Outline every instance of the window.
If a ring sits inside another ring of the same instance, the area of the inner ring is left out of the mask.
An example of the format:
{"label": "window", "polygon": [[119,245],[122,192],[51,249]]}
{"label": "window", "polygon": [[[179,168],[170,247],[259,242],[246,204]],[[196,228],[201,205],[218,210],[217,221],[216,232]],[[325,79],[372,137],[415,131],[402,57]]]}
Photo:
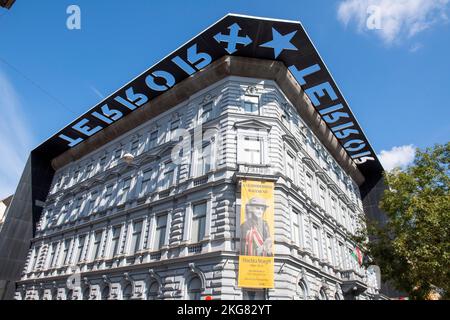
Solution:
{"label": "window", "polygon": [[296,210],[292,210],[292,224],[293,228],[292,233],[292,241],[298,246],[300,246],[300,231],[299,220],[300,216],[298,212]]}
{"label": "window", "polygon": [[81,212],[81,208],[83,200],[83,197],[78,197],[75,202],[75,205],[71,215],[70,221],[74,221]]}
{"label": "window", "polygon": [[332,236],[329,234],[328,233],[326,238],[327,244],[326,242],[327,250],[327,256],[328,260],[332,265],[333,263],[333,258],[332,241]]}
{"label": "window", "polygon": [[306,173],[306,190],[305,190],[308,197],[312,198],[312,193],[313,195],[312,188],[312,184],[313,176],[308,173]]}
{"label": "window", "polygon": [[94,236],[94,241],[92,255],[92,260],[96,260],[100,255],[100,249],[101,249],[100,245],[102,237],[103,231],[97,231]]}
{"label": "window", "polygon": [[345,271],[346,270],[350,268],[348,264],[348,255],[347,257],[348,252],[343,244],[341,248],[342,263],[342,267]]}
{"label": "window", "polygon": [[314,225],[312,229],[313,233],[313,253],[316,257],[320,257],[319,254],[320,243],[319,234],[319,229],[318,227]]}
{"label": "window", "polygon": [[86,236],[85,237],[84,235],[79,237],[78,242],[77,255],[75,261],[75,263],[77,263],[81,262],[82,259],[82,255],[85,242]]}
{"label": "window", "polygon": [[55,193],[60,186],[62,181],[62,176],[59,176],[57,180],[54,187],[54,191]]}
{"label": "window", "polygon": [[155,250],[159,250],[163,247],[165,243],[166,229],[167,219],[167,215],[157,216],[156,227],[156,229],[154,243],[154,248]]}
{"label": "window", "polygon": [[98,195],[98,191],[92,191],[90,195],[87,207],[85,211],[85,215],[90,215],[94,210],[95,212],[96,206],[96,202]]}
{"label": "window", "polygon": [[308,292],[307,287],[304,281],[303,280],[298,283],[299,287],[299,295],[301,300],[307,300],[308,298]]}
{"label": "window", "polygon": [[123,290],[122,296],[123,300],[130,300],[130,299],[132,296],[132,286],[129,282],[129,284],[127,284]]}
{"label": "window", "polygon": [[191,241],[192,243],[196,243],[204,239],[205,234],[206,216],[207,205],[206,202],[205,203],[197,204],[193,206],[193,217],[191,233]]}
{"label": "window", "polygon": [[347,211],[345,207],[344,206],[340,206],[340,210],[342,218],[342,223],[344,227],[349,228],[349,225],[347,217]]}
{"label": "window", "polygon": [[202,113],[201,115],[202,123],[204,123],[211,119],[212,113],[213,103],[212,101],[207,103],[202,106]]}
{"label": "window", "polygon": [[349,218],[350,230],[352,233],[356,233],[357,229],[356,228],[356,219],[354,213],[350,211],[348,211]]}
{"label": "window", "polygon": [[115,160],[117,160],[121,158],[122,151],[121,149],[117,149],[117,151],[116,149],[113,155],[113,160],[112,158],[113,162]]}
{"label": "window", "polygon": [[131,178],[127,178],[123,180],[123,183],[119,198],[119,202],[117,202],[121,204],[124,203],[126,201],[130,190],[131,184]]}
{"label": "window", "polygon": [[243,153],[242,159],[244,163],[255,164],[262,164],[262,138],[258,137],[253,137],[245,136],[242,142],[243,148],[242,147]]}
{"label": "window", "polygon": [[102,291],[101,294],[101,299],[105,300],[109,299],[110,292],[110,288],[109,285],[105,285],[105,286]]}
{"label": "window", "polygon": [[179,127],[180,121],[178,118],[177,120],[173,120],[170,124],[170,140],[174,139],[176,134],[176,131]]}
{"label": "window", "polygon": [[90,288],[89,286],[85,288],[84,289],[82,292],[82,299],[85,300],[89,300],[90,296]]}
{"label": "window", "polygon": [[49,219],[48,222],[47,227],[52,227],[56,225],[58,221],[58,217],[59,218],[57,214],[54,214],[53,210],[49,209],[49,211],[48,215]]}
{"label": "window", "polygon": [[39,255],[40,247],[35,247],[34,250],[34,252],[31,265],[29,270],[32,271],[34,270],[37,264],[38,257]]}
{"label": "window", "polygon": [[117,226],[112,229],[111,239],[110,258],[114,257],[119,254],[120,248],[120,238],[121,226]]}
{"label": "window", "polygon": [[158,135],[158,131],[157,130],[152,132],[151,132],[149,140],[149,148],[155,147],[157,144]]}
{"label": "window", "polygon": [[105,155],[101,157],[99,163],[99,165],[100,169],[104,169],[106,165],[106,159],[107,159],[106,155]]}
{"label": "window", "polygon": [[246,96],[244,100],[244,110],[246,113],[257,114],[258,114],[259,110],[259,97],[255,96]]}
{"label": "window", "polygon": [[62,208],[61,207],[61,211],[58,219],[58,225],[64,222],[68,213],[68,209],[69,203],[65,203],[67,204],[64,204]]}
{"label": "window", "polygon": [[158,282],[154,281],[149,285],[149,287],[147,295],[147,299],[150,300],[156,300],[157,296],[158,296],[159,286]]}
{"label": "window", "polygon": [[343,258],[345,253],[344,251],[344,247],[342,242],[339,242],[338,245],[339,250],[338,250],[337,254],[338,260],[338,264],[341,269],[344,269],[344,263]]}
{"label": "window", "polygon": [[203,148],[199,150],[197,150],[197,155],[198,155],[196,164],[194,165],[197,165],[197,176],[200,176],[205,174],[209,172],[211,168],[211,145],[212,144],[208,143],[204,145],[203,144]]}
{"label": "window", "polygon": [[139,222],[134,222],[133,227],[133,231],[132,235],[131,244],[130,249],[131,247],[131,253],[136,253],[140,248],[140,244],[142,229],[143,222],[141,221],[137,221]]}
{"label": "window", "polygon": [[336,198],[332,197],[331,198],[331,212],[332,216],[336,218],[338,222],[339,220],[340,222],[339,215],[337,213],[337,205],[336,207],[337,202]]}
{"label": "window", "polygon": [[90,177],[93,170],[93,165],[91,162],[86,168],[86,178],[89,178]]}
{"label": "window", "polygon": [[64,243],[63,260],[63,265],[68,265],[70,259],[69,254],[69,250],[71,241],[69,240],[65,240]]}
{"label": "window", "polygon": [[172,186],[174,178],[174,166],[172,162],[170,161],[169,161],[165,163],[164,175],[163,184],[163,189],[170,188],[168,187]]}
{"label": "window", "polygon": [[328,300],[328,298],[324,289],[322,289],[324,288],[320,289],[319,294],[319,300]]}
{"label": "window", "polygon": [[289,128],[290,119],[291,119],[287,106],[286,106],[282,108],[282,114],[281,118],[284,125]]}
{"label": "window", "polygon": [[131,144],[130,153],[135,156],[137,156],[138,152],[139,144],[139,140],[134,140]]}
{"label": "window", "polygon": [[188,299],[191,300],[200,300],[201,298],[201,281],[199,277],[197,276],[194,277],[189,280],[188,285]]}
{"label": "window", "polygon": [[48,267],[51,268],[54,266],[55,262],[57,247],[57,243],[53,243],[51,246],[50,250],[50,254],[49,263]]}
{"label": "window", "polygon": [[112,196],[113,189],[113,185],[111,184],[106,187],[105,194],[103,200],[102,208],[106,208],[110,205]]}
{"label": "window", "polygon": [[286,173],[288,177],[295,181],[294,161],[294,158],[288,151],[286,161]]}
{"label": "window", "polygon": [[80,172],[79,170],[76,170],[74,173],[72,184],[73,185],[77,183],[78,181],[79,176]]}
{"label": "window", "polygon": [[152,169],[150,169],[143,172],[143,176],[141,185],[140,196],[142,196],[145,194],[150,192],[151,188]]}
{"label": "window", "polygon": [[326,210],[326,191],[325,187],[321,185],[320,188],[320,205],[322,208],[322,209]]}
{"label": "window", "polygon": [[52,219],[53,213],[51,209],[47,209],[43,215],[40,222],[39,226],[39,230],[43,230],[48,226],[50,225]]}

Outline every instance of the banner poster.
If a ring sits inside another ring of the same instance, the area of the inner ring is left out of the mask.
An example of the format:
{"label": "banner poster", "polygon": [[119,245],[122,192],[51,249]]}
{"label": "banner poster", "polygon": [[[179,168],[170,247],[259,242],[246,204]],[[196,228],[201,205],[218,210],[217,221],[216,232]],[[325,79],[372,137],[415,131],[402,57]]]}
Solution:
{"label": "banner poster", "polygon": [[241,187],[241,200],[240,249],[238,279],[238,286],[246,288],[274,288],[274,182],[265,181],[243,180]]}

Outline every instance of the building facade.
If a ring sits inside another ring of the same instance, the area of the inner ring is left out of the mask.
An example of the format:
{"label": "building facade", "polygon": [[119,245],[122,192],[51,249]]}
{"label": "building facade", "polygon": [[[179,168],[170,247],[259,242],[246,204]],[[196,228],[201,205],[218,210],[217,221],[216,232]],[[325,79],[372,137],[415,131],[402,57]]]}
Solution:
{"label": "building facade", "polygon": [[[16,294],[16,299],[199,299],[209,296],[215,299],[343,299],[351,295],[346,288],[347,281],[357,281],[363,290],[355,295],[359,299],[372,299],[379,293],[366,272],[352,256],[355,246],[350,237],[361,227],[359,222],[364,213],[358,185],[334,159],[301,117],[274,80],[228,76],[193,95],[178,105],[124,134],[78,160],[69,163],[56,171]],[[250,178],[275,181],[275,288],[266,290],[243,289],[237,286],[239,240],[240,181]],[[173,152],[179,145],[178,129],[185,129],[192,138],[189,150],[174,161]],[[202,137],[195,143],[195,133],[199,128]],[[129,161],[125,156],[133,155]]]}
{"label": "building facade", "polygon": [[13,196],[11,194],[11,196],[4,198],[6,199],[0,200],[0,231],[1,233],[1,229],[6,217],[7,211],[10,204]]}
{"label": "building facade", "polygon": [[[108,97],[31,151],[0,234],[0,279],[2,299],[160,299],[357,299],[379,299],[379,271],[362,269],[360,252],[351,239],[363,227],[362,217],[381,222],[386,218],[377,205],[384,189],[383,169],[351,110],[300,22],[229,14],[224,17]],[[252,269],[253,277],[249,283],[241,272],[253,261],[265,270],[266,280],[259,279],[260,269]],[[267,188],[250,192],[247,186],[260,184]]]}

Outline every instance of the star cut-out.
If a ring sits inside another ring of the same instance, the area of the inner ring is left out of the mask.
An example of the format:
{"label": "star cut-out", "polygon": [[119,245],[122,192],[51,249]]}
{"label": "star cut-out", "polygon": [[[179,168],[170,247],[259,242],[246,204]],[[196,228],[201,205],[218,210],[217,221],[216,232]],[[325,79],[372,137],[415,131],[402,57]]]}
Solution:
{"label": "star cut-out", "polygon": [[285,35],[281,35],[275,28],[272,28],[272,40],[263,44],[259,46],[262,47],[273,48],[275,57],[276,58],[280,55],[283,50],[299,50],[290,42],[296,33],[298,31],[294,31]]}

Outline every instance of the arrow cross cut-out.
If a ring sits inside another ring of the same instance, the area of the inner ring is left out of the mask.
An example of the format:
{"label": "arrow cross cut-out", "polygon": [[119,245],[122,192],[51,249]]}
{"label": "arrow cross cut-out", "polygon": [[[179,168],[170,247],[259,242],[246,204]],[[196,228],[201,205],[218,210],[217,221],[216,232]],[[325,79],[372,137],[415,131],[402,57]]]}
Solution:
{"label": "arrow cross cut-out", "polygon": [[252,43],[252,39],[247,35],[245,37],[237,35],[241,29],[241,28],[236,22],[228,27],[230,31],[228,35],[221,33],[215,34],[214,39],[219,43],[223,42],[227,43],[227,47],[224,49],[230,54],[231,54],[237,51],[237,47],[236,49],[237,44],[241,44],[245,46],[246,46],[251,43]]}

